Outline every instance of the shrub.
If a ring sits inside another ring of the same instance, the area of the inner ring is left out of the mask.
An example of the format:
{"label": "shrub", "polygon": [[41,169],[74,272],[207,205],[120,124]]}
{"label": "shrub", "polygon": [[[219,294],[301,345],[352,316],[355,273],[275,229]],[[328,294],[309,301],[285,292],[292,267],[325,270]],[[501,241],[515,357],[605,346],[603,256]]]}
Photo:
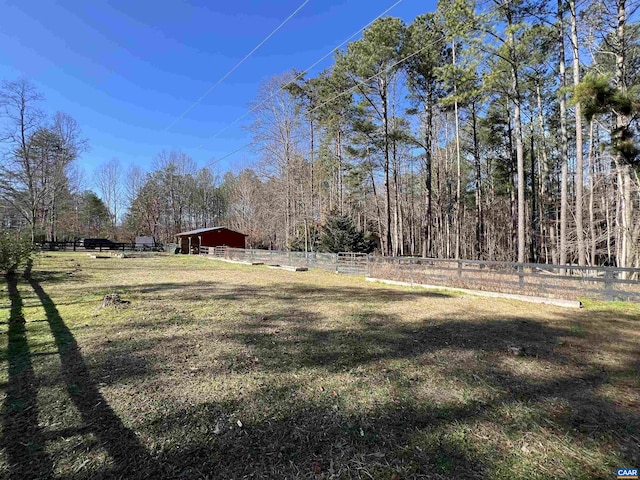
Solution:
{"label": "shrub", "polygon": [[34,251],[33,245],[31,241],[5,231],[0,232],[0,272],[6,274],[13,274],[20,267],[26,264],[31,257]]}

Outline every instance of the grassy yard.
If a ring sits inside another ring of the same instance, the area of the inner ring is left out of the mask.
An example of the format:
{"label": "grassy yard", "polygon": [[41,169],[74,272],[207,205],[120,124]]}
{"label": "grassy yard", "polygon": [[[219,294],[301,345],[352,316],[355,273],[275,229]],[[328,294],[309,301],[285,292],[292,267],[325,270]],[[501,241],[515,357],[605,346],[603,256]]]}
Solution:
{"label": "grassy yard", "polygon": [[[92,259],[81,253],[37,257],[30,275],[4,279],[0,289],[0,384],[1,388],[0,477],[15,479],[44,478],[212,478],[404,479],[423,478],[615,478],[615,467],[640,467],[640,307],[623,304],[591,304],[576,310],[366,283],[363,279],[318,271],[299,273],[228,264],[197,257],[167,256],[133,259]],[[115,291],[130,304],[99,309],[104,295]],[[524,354],[514,355],[510,347],[520,347]]]}

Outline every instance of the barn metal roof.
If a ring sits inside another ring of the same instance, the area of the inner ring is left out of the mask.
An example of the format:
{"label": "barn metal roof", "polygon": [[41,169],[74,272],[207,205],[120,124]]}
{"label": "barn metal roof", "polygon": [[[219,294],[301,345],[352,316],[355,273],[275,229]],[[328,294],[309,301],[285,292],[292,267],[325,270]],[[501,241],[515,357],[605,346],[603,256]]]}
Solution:
{"label": "barn metal roof", "polygon": [[231,232],[237,233],[246,237],[249,235],[243,233],[232,230],[226,227],[222,227],[218,226],[220,227],[212,227],[204,228],[188,231],[177,233],[176,232],[176,236],[182,236],[195,235],[206,232],[216,230],[227,230]]}

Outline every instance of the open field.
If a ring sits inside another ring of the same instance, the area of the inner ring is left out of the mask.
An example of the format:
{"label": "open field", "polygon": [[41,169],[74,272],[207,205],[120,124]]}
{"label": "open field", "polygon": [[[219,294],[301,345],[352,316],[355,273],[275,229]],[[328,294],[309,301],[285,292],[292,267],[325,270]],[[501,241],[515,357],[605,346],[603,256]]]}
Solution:
{"label": "open field", "polygon": [[[364,283],[364,279],[318,271],[298,273],[225,263],[201,257],[169,256],[93,259],[83,254],[57,253],[37,258],[29,276],[5,279],[0,287],[0,383],[1,389],[0,474],[1,478],[193,478],[356,479],[465,478],[614,478],[616,467],[640,467],[640,305],[591,303],[578,310]],[[99,309],[104,294],[117,292],[130,304]],[[515,356],[511,346],[523,351]]]}

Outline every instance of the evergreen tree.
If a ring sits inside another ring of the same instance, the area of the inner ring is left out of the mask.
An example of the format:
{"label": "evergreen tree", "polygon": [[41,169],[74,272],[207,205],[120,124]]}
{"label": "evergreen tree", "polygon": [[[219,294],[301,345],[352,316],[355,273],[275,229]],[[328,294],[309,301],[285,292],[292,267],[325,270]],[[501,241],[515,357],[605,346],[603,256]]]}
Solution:
{"label": "evergreen tree", "polygon": [[328,216],[322,229],[322,233],[320,239],[320,247],[321,251],[334,253],[343,252],[355,252],[370,253],[374,248],[374,243],[369,234],[358,230],[352,217],[348,215],[342,215],[335,211]]}

